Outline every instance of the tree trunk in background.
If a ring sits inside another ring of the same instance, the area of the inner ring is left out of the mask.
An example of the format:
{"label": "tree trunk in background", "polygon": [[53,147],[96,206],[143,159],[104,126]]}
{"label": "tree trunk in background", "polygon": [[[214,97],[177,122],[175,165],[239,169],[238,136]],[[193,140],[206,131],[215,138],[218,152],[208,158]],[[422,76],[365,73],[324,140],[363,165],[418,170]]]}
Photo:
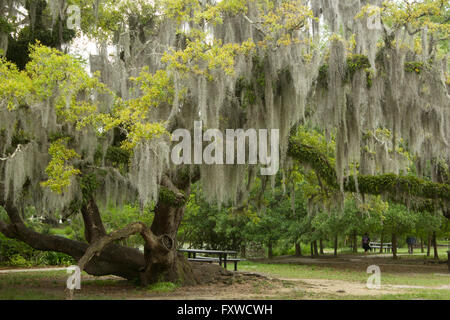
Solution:
{"label": "tree trunk in background", "polygon": [[383,253],[384,238],[384,234],[381,234],[380,247],[380,251],[378,252]]}
{"label": "tree trunk in background", "polygon": [[313,242],[314,256],[318,257],[316,256],[319,256],[318,246],[317,244],[317,240],[316,240]]}
{"label": "tree trunk in background", "polygon": [[301,247],[301,246],[300,242],[296,242],[295,245],[295,256],[302,256]]}
{"label": "tree trunk in background", "polygon": [[431,238],[429,234],[428,233],[427,246],[427,257],[431,256],[430,255],[431,247]]}
{"label": "tree trunk in background", "polygon": [[392,233],[392,247],[393,259],[397,259],[397,237],[395,233]]}
{"label": "tree trunk in background", "polygon": [[357,239],[357,235],[356,230],[353,234],[353,252],[356,253],[357,253],[358,247]]}
{"label": "tree trunk in background", "polygon": [[433,234],[433,238],[434,254],[434,258],[435,260],[439,260],[438,251],[437,240],[436,231],[434,231]]}
{"label": "tree trunk in background", "polygon": [[272,241],[269,241],[268,246],[268,257],[269,259],[273,259],[273,246]]}
{"label": "tree trunk in background", "polygon": [[312,241],[310,244],[310,254],[313,259],[314,256],[314,245]]}
{"label": "tree trunk in background", "polygon": [[424,249],[423,238],[421,237],[420,239],[421,253],[424,253]]}
{"label": "tree trunk in background", "polygon": [[323,241],[321,238],[319,241],[320,250],[320,254],[323,255],[324,255]]}
{"label": "tree trunk in background", "polygon": [[337,256],[338,246],[338,236],[336,235],[334,239],[334,256]]}
{"label": "tree trunk in background", "polygon": [[241,246],[241,256],[242,258],[246,258],[246,246],[245,244]]}

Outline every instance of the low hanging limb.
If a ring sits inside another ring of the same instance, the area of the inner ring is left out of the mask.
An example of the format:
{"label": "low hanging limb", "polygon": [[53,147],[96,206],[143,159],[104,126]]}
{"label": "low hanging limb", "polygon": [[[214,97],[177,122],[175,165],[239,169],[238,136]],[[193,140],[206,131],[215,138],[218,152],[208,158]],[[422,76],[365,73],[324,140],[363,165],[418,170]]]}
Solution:
{"label": "low hanging limb", "polygon": [[174,246],[174,240],[167,235],[155,236],[143,222],[137,222],[129,225],[122,229],[113,232],[107,235],[101,237],[90,245],[78,263],[80,270],[83,271],[87,264],[94,256],[98,256],[106,246],[117,240],[121,240],[129,237],[132,235],[139,233],[144,239],[146,248],[150,249],[161,248],[169,252]]}
{"label": "low hanging limb", "polygon": [[[436,183],[415,177],[411,176],[403,176],[392,174],[383,174],[374,176],[362,175],[358,174],[358,188],[360,193],[377,195],[386,194],[397,194],[399,193],[414,197],[431,200],[440,200],[444,202],[450,202],[450,185]],[[288,152],[289,156],[303,164],[310,167],[330,186],[334,188],[339,188],[339,185],[335,169],[327,157],[316,148],[312,146],[302,144],[298,138],[291,138],[289,142],[289,147]],[[351,177],[344,178],[344,191],[351,192],[356,192],[355,180]]]}

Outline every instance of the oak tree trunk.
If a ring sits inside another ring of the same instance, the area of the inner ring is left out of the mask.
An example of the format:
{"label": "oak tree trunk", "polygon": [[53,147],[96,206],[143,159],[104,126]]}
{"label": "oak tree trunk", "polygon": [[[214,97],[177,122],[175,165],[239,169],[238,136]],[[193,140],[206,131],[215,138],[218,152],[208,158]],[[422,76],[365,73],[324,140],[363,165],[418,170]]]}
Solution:
{"label": "oak tree trunk", "polygon": [[319,256],[318,246],[317,244],[317,240],[314,240],[313,245],[314,252],[314,256],[317,256],[315,257]]}
{"label": "oak tree trunk", "polygon": [[393,259],[397,259],[397,237],[395,233],[392,233],[392,247]]}
{"label": "oak tree trunk", "polygon": [[378,252],[383,253],[384,238],[384,234],[382,234],[381,236],[380,247],[380,251]]}
{"label": "oak tree trunk", "polygon": [[439,260],[438,251],[437,240],[436,231],[434,231],[433,234],[432,238],[434,250],[434,258],[435,260]]}
{"label": "oak tree trunk", "polygon": [[421,253],[424,253],[424,247],[423,238],[421,237],[420,239]]}
{"label": "oak tree trunk", "polygon": [[338,236],[336,235],[334,239],[334,256],[337,256],[338,252]]}
{"label": "oak tree trunk", "polygon": [[357,235],[356,230],[353,234],[353,252],[356,253],[357,253],[358,247],[357,239]]}
{"label": "oak tree trunk", "polygon": [[273,245],[272,241],[269,241],[268,246],[268,257],[269,259],[273,259]]}
{"label": "oak tree trunk", "polygon": [[302,256],[301,247],[301,246],[300,242],[296,242],[295,245],[295,256]]}

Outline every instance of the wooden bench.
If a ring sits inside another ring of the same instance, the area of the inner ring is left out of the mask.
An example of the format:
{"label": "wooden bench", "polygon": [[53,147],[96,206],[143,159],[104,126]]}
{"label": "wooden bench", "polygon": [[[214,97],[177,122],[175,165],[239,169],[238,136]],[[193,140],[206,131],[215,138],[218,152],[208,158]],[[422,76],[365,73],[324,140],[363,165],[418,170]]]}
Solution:
{"label": "wooden bench", "polygon": [[[209,263],[216,262],[221,262],[219,258],[209,257],[198,256],[195,258],[188,258],[189,261],[196,262],[205,262]],[[238,262],[242,261],[246,261],[246,259],[234,258],[227,258],[228,263],[229,262],[233,262],[234,264],[234,271],[237,271],[237,266]]]}
{"label": "wooden bench", "polygon": [[[385,252],[385,253],[390,252],[391,252],[392,248],[392,243],[383,243],[383,248]],[[371,249],[380,249],[381,247],[381,243],[374,242],[370,242],[369,245]]]}

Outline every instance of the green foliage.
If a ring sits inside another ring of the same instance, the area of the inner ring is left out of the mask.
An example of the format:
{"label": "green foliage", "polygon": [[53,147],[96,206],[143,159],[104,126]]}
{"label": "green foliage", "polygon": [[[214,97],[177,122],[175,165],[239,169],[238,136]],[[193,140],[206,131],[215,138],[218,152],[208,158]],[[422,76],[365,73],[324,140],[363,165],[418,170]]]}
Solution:
{"label": "green foliage", "polygon": [[72,257],[62,253],[52,252],[48,251],[48,252],[39,251],[32,248],[28,245],[18,240],[7,238],[0,233],[0,264],[16,267],[27,268],[35,266],[44,266],[71,265],[75,262]]}
{"label": "green foliage", "polygon": [[177,207],[183,207],[186,201],[185,197],[179,197],[172,191],[165,187],[161,186],[159,192],[159,197],[158,201],[164,203],[169,204],[172,206]]}
{"label": "green foliage", "polygon": [[15,254],[9,258],[9,263],[7,263],[11,266],[18,267],[28,267],[26,268],[32,267],[32,264],[19,254]]}
{"label": "green foliage", "polygon": [[329,66],[328,64],[324,64],[319,68],[318,83],[319,86],[325,89],[328,89],[328,74]]}
{"label": "green foliage", "polygon": [[351,81],[352,80],[355,73],[359,70],[363,70],[370,69],[371,65],[369,60],[367,56],[363,55],[351,55],[347,60],[347,74],[346,76],[347,80]]}
{"label": "green foliage", "polygon": [[405,62],[404,68],[406,72],[410,73],[414,73],[421,74],[425,67],[424,63],[419,61],[412,61],[408,62]]}
{"label": "green foliage", "polygon": [[178,288],[180,286],[176,284],[171,282],[158,282],[156,283],[151,285],[146,288],[148,291],[158,293],[167,293],[172,292]]}
{"label": "green foliage", "polygon": [[[52,20],[50,11],[45,0],[36,0],[35,15],[35,19],[32,27],[30,20],[27,25],[14,26],[4,18],[0,21],[0,29],[5,29],[5,33],[17,32],[9,36],[8,46],[6,58],[17,65],[20,70],[24,69],[26,65],[30,60],[30,53],[29,46],[34,45],[37,41],[48,47],[59,48],[63,44],[68,42],[75,37],[75,31],[68,29],[66,21],[61,21],[60,18],[52,25],[48,22]],[[26,1],[25,9],[30,10],[30,2]]]}
{"label": "green foliage", "polygon": [[416,212],[408,210],[405,206],[398,204],[390,204],[388,210],[386,210],[383,216],[383,226],[385,231],[398,235],[402,235],[413,230],[418,216]]}
{"label": "green foliage", "polygon": [[78,158],[79,156],[74,150],[66,148],[65,144],[67,141],[67,139],[60,139],[55,142],[51,144],[49,149],[49,153],[52,158],[47,168],[46,167],[46,172],[49,178],[47,181],[40,183],[45,187],[49,187],[52,191],[60,194],[66,189],[70,186],[70,181],[72,177],[76,175],[81,174],[81,171],[68,164],[68,160],[69,161],[74,158]]}
{"label": "green foliage", "polygon": [[[401,192],[410,196],[429,199],[441,199],[446,200],[450,199],[450,186],[447,184],[442,184],[436,183],[413,176],[401,176],[393,174],[383,174],[385,175],[369,176],[358,175],[358,182],[359,192],[364,193],[377,195],[384,194],[394,194]],[[300,135],[290,138],[288,154],[293,158],[304,164],[308,164],[330,186],[335,188],[338,186],[336,174],[333,163],[334,159],[328,157],[323,151],[323,147],[317,147],[317,143],[309,143]],[[356,192],[355,180],[350,178],[345,180],[344,185],[345,190],[351,192]]]}
{"label": "green foliage", "polygon": [[0,32],[8,34],[14,31],[14,28],[12,24],[8,22],[6,18],[2,17],[0,17]]}
{"label": "green foliage", "polygon": [[256,100],[256,94],[250,81],[245,79],[244,77],[240,77],[237,81],[236,83],[235,92],[236,97],[240,100],[240,104],[243,109],[247,109],[251,105],[255,104]]}
{"label": "green foliage", "polygon": [[131,155],[129,151],[123,149],[123,148],[111,146],[112,147],[108,147],[106,154],[105,159],[109,161],[115,166],[123,165],[127,166],[129,164],[130,158]]}

